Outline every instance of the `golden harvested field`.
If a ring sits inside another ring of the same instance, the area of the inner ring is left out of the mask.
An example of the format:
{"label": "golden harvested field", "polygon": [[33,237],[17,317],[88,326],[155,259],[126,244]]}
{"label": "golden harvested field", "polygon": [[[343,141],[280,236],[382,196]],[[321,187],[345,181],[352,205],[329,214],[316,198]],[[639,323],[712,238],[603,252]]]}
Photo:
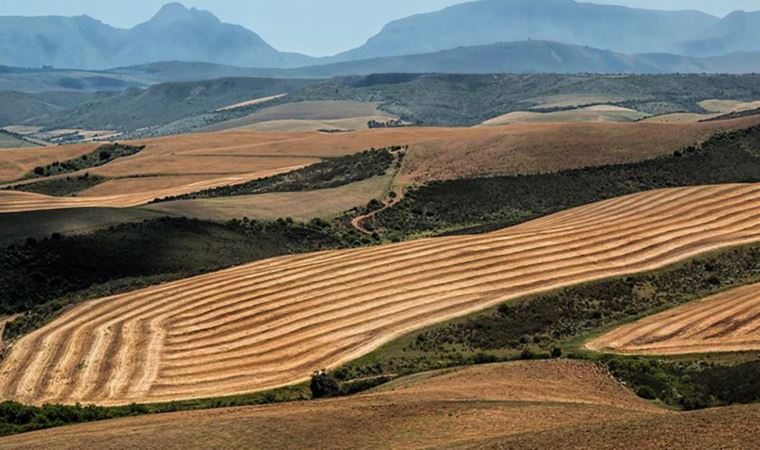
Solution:
{"label": "golden harvested field", "polygon": [[148,211],[203,219],[224,220],[246,217],[253,219],[270,220],[287,217],[305,221],[315,218],[332,218],[358,206],[363,206],[373,199],[382,200],[389,191],[393,178],[390,174],[382,177],[376,177],[335,188],[310,191],[273,193],[208,199],[182,200],[148,205],[141,209]]}
{"label": "golden harvested field", "polygon": [[612,378],[608,373],[591,363],[570,361],[538,361],[483,366],[418,375],[398,380],[369,393],[347,398],[242,408],[165,414],[74,426],[15,436],[0,439],[2,448],[51,448],[104,449],[134,447],[172,449],[210,448],[414,448],[472,444],[503,436],[510,436],[620,421],[643,420],[647,418],[665,419],[678,414],[660,409],[636,397]]}
{"label": "golden harvested field", "polygon": [[81,304],[48,325],[15,342],[0,366],[0,396],[30,403],[51,402],[117,404],[219,396],[266,389],[306,380],[315,369],[334,367],[366,353],[404,333],[526,295],[588,281],[658,268],[711,250],[760,240],[760,184],[695,187],[647,192],[577,208],[508,229],[484,235],[435,238],[384,246],[281,257]]}
{"label": "golden harvested field", "polygon": [[747,128],[760,123],[759,116],[739,119],[704,123],[666,124],[637,122],[633,123],[541,123],[510,125],[501,127],[484,127],[465,130],[434,140],[414,145],[406,158],[400,180],[406,184],[476,176],[536,173],[599,165],[634,162],[671,153],[685,146],[699,143],[720,131]]}
{"label": "golden harvested field", "polygon": [[725,114],[725,113],[745,111],[760,108],[760,101],[746,101],[746,102],[734,100],[720,100],[715,99],[711,100],[706,100],[699,102],[699,106],[710,112]]}
{"label": "golden harvested field", "polygon": [[[346,155],[367,149],[396,145],[411,145],[402,171],[397,180],[400,185],[434,180],[502,174],[536,173],[576,167],[635,161],[658,156],[701,141],[722,130],[743,128],[760,123],[760,117],[699,124],[668,125],[639,123],[619,124],[602,123],[550,124],[528,124],[474,129],[456,128],[404,128],[369,130],[343,133],[237,131],[174,136],[133,142],[147,146],[142,152],[87,171],[92,174],[118,179],[99,185],[83,194],[88,199],[55,199],[17,194],[0,196],[0,212],[68,207],[140,205],[173,192],[193,192],[198,185],[215,186],[233,179],[243,180],[317,162],[324,158]],[[0,155],[0,178],[9,181],[20,178],[36,166],[78,157],[97,148],[97,143],[8,151]]]}
{"label": "golden harvested field", "polygon": [[23,148],[4,151],[0,155],[0,182],[9,182],[19,179],[27,173],[31,171],[37,166],[41,166],[53,163],[55,161],[61,161],[76,158],[93,151],[98,147],[98,144],[78,144],[66,146],[52,147]]}
{"label": "golden harvested field", "polygon": [[383,122],[389,120],[389,116],[377,115],[370,116],[362,116],[343,119],[321,120],[303,120],[289,119],[268,121],[254,124],[243,128],[247,130],[272,132],[273,131],[287,132],[335,130],[349,131],[367,129],[369,121],[374,121]]}
{"label": "golden harvested field", "polygon": [[385,120],[398,118],[377,109],[379,103],[373,102],[341,101],[329,101],[311,101],[290,103],[269,107],[255,112],[247,116],[212,125],[202,130],[209,132],[214,132],[239,129],[246,129],[255,125],[275,121],[291,120],[306,121],[315,121],[360,118],[372,116],[380,116]]}
{"label": "golden harvested field", "polygon": [[33,193],[14,191],[0,191],[0,213],[10,213],[61,209],[68,208],[83,208],[100,207],[125,208],[143,205],[159,198],[184,194],[226,185],[243,183],[252,180],[275,175],[297,169],[303,166],[294,166],[240,175],[233,175],[203,180],[178,186],[152,190],[138,190],[132,193],[118,194],[103,196],[55,197]]}
{"label": "golden harvested field", "polygon": [[597,351],[632,354],[673,355],[695,353],[736,352],[760,350],[760,283],[738,288],[687,304],[618,328],[586,344],[586,348]]}
{"label": "golden harvested field", "polygon": [[632,109],[609,105],[599,105],[569,110],[545,113],[526,111],[521,111],[509,113],[483,122],[480,126],[497,126],[515,124],[535,123],[558,122],[633,122],[648,117],[648,115]]}
{"label": "golden harvested field", "polygon": [[241,102],[221,108],[217,109],[217,111],[225,111],[232,110],[244,107],[256,105],[269,102],[276,99],[282,98],[287,96],[287,94],[278,94],[280,95],[275,95],[261,98],[253,99],[247,101]]}

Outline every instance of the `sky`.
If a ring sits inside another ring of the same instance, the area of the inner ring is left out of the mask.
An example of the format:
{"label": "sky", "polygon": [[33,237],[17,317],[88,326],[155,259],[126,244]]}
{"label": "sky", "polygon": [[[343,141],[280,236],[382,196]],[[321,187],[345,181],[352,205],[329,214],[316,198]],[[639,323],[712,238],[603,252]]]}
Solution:
{"label": "sky", "polygon": [[[279,50],[299,52],[313,56],[327,56],[362,45],[370,37],[380,31],[387,22],[413,14],[437,10],[466,0],[338,0],[182,0],[186,6],[209,10],[225,22],[242,25],[254,31]],[[71,16],[85,14],[117,27],[128,28],[151,18],[167,0],[0,0],[0,15],[60,15]],[[697,9],[719,16],[723,16],[734,10],[760,11],[760,0],[599,0],[593,2],[656,9]]]}

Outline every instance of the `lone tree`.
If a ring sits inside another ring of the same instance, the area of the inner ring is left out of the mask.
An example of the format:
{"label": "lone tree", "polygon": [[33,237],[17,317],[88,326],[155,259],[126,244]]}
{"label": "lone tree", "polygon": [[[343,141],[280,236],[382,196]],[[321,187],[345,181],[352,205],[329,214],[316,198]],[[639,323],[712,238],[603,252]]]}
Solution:
{"label": "lone tree", "polygon": [[339,393],[339,387],[337,381],[324,370],[319,370],[314,372],[311,378],[310,387],[313,398],[321,398],[334,396]]}

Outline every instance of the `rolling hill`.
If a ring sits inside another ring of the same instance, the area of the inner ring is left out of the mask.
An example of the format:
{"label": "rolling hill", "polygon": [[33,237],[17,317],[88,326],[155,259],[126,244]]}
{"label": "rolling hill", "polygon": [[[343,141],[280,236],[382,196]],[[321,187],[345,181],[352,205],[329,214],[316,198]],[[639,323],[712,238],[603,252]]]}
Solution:
{"label": "rolling hill", "polygon": [[48,402],[118,404],[219,396],[255,391],[303,381],[316,369],[334,367],[368,352],[406,332],[530,294],[589,281],[658,268],[705,252],[760,240],[760,191],[756,184],[682,188],[647,192],[587,205],[490,234],[426,239],[391,245],[281,257],[81,304],[46,326],[16,341],[0,365],[2,397],[33,403]]}
{"label": "rolling hill", "polygon": [[296,79],[291,80],[258,78],[221,78],[207,81],[158,84],[145,89],[131,89],[91,102],[83,103],[58,113],[54,112],[36,121],[52,128],[73,128],[131,130],[158,125],[216,110],[235,104],[265,97],[280,95],[299,90],[315,81]]}
{"label": "rolling hill", "polygon": [[755,351],[760,350],[760,342],[757,333],[759,327],[760,305],[759,285],[755,284],[734,289],[645,318],[612,331],[588,343],[585,347],[592,350],[625,354],[670,355],[706,353]]}

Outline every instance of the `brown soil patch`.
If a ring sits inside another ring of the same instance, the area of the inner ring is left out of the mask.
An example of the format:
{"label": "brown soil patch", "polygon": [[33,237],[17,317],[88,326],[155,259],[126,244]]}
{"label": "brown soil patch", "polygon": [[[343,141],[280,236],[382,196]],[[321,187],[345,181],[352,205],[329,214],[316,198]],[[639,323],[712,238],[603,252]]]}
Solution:
{"label": "brown soil patch", "polygon": [[19,340],[0,366],[0,394],[5,398],[34,403],[52,402],[117,404],[217,396],[261,390],[306,380],[315,369],[334,367],[369,352],[404,333],[526,295],[593,280],[654,269],[715,249],[760,240],[760,184],[695,187],[647,192],[580,207],[491,234],[427,239],[384,246],[276,258],[79,305],[47,326]]}
{"label": "brown soil patch", "polygon": [[543,361],[482,366],[429,374],[401,380],[375,392],[348,398],[244,408],[167,414],[88,424],[10,437],[0,440],[3,448],[119,448],[128,447],[180,449],[197,448],[410,448],[472,443],[499,436],[511,436],[570,427],[675,415],[638,399],[604,371],[589,362]]}

